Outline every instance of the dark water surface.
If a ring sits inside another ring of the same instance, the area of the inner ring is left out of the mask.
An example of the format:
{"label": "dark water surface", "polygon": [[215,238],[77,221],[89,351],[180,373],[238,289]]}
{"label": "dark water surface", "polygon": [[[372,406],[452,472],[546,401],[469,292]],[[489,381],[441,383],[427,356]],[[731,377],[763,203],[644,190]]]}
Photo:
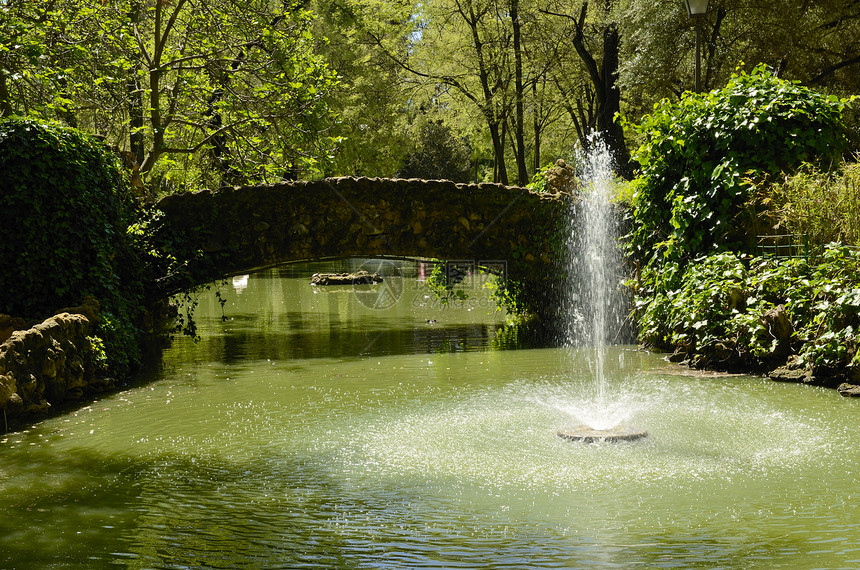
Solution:
{"label": "dark water surface", "polygon": [[[419,284],[410,266],[397,287],[314,289],[307,284],[315,266],[268,271],[228,282],[224,320],[212,293],[202,296],[198,317],[203,340],[177,339],[144,383],[22,432],[0,436],[0,568],[761,568],[860,568],[860,521],[857,435],[860,402],[840,398],[836,392],[745,377],[686,377],[659,357],[621,346],[607,352],[608,402],[595,404],[589,351],[525,347],[476,288],[469,301],[442,308]],[[618,444],[575,444],[556,437],[557,429],[608,412],[650,432],[644,441]]]}

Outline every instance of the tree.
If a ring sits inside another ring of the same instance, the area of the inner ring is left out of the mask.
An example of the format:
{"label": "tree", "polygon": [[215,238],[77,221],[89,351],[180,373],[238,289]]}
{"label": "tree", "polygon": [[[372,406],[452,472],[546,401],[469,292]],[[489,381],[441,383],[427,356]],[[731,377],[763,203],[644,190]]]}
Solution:
{"label": "tree", "polygon": [[402,68],[378,49],[375,42],[361,31],[361,11],[351,0],[316,1],[313,6],[319,16],[314,23],[314,35],[317,39],[317,50],[338,73],[339,81],[331,92],[330,107],[338,119],[330,133],[337,143],[332,151],[333,159],[324,172],[328,175],[392,176],[402,164],[405,155],[414,145],[408,133],[408,123],[414,113],[414,99],[422,96],[416,90],[416,83]]}
{"label": "tree", "polygon": [[[823,87],[842,95],[860,92],[860,3],[854,1],[824,0],[813,2],[806,0],[711,0],[709,14],[703,20],[703,84],[706,91],[725,84],[740,62],[768,64],[779,76]],[[648,111],[656,101],[667,96],[677,99],[685,91],[693,88],[694,27],[681,2],[657,3],[641,0],[617,0],[616,12],[621,35],[625,40],[622,45],[619,81],[632,114],[636,116]]]}
{"label": "tree", "polygon": [[[589,13],[589,2],[583,2],[577,15],[551,9],[543,10],[547,14],[567,20],[569,33],[565,34],[580,59],[591,85],[580,86],[573,92],[567,90],[568,100],[566,108],[576,128],[580,143],[584,149],[589,149],[592,133],[600,132],[612,153],[615,165],[619,172],[628,177],[633,173],[621,123],[616,120],[621,110],[621,91],[617,81],[619,65],[620,36],[618,26],[613,17],[614,0],[603,0],[596,16],[598,24],[589,24],[587,17]],[[564,91],[565,80],[559,77],[556,84]]]}
{"label": "tree", "polygon": [[448,126],[441,122],[430,120],[425,120],[417,127],[417,149],[406,156],[404,163],[397,176],[403,178],[418,178],[442,180],[451,180],[455,182],[465,182],[469,181],[471,149],[466,141],[456,136]]}
{"label": "tree", "polygon": [[424,82],[431,92],[465,98],[478,111],[490,136],[494,160],[494,180],[508,184],[508,174],[505,149],[506,130],[512,104],[507,90],[514,80],[512,70],[509,65],[511,34],[508,8],[493,0],[440,0],[436,2],[399,5],[399,11],[394,14],[385,11],[386,18],[381,18],[376,3],[364,3],[363,8],[363,30],[386,55],[414,77]]}
{"label": "tree", "polygon": [[[332,126],[327,101],[337,76],[317,54],[311,28],[313,16],[299,1],[270,2],[266,0],[131,0],[127,2],[104,2],[79,8],[69,0],[55,0],[44,14],[45,30],[40,33],[60,40],[46,45],[48,70],[61,79],[60,88],[38,93],[30,101],[40,101],[41,109],[31,104],[28,110],[39,116],[77,122],[130,152],[138,159],[141,171],[153,178],[170,176],[170,161],[184,159],[183,171],[197,177],[196,184],[236,183],[279,178],[299,170],[311,173],[319,170],[329,151],[328,129]],[[23,106],[28,93],[25,79],[18,79],[9,91],[11,105]],[[36,72],[36,63],[22,61],[26,72],[15,75],[20,78]],[[40,14],[30,5],[29,20]],[[28,34],[38,29],[28,26]]]}

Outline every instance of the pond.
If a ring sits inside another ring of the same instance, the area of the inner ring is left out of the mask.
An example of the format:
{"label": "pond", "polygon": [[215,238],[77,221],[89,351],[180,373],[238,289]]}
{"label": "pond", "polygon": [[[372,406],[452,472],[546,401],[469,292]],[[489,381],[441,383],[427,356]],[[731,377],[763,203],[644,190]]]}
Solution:
{"label": "pond", "polygon": [[697,376],[631,346],[613,347],[606,352],[607,399],[649,436],[634,442],[588,444],[563,440],[555,432],[587,416],[594,400],[591,351],[531,346],[511,331],[474,279],[470,299],[443,306],[423,287],[419,267],[398,265],[402,277],[375,286],[313,288],[308,278],[322,266],[292,266],[234,278],[223,287],[224,313],[212,292],[202,295],[197,315],[202,341],[179,337],[134,386],[20,432],[0,436],[0,568],[578,568],[583,567],[860,568],[859,454],[856,442],[860,403],[824,389],[775,383],[755,377]]}

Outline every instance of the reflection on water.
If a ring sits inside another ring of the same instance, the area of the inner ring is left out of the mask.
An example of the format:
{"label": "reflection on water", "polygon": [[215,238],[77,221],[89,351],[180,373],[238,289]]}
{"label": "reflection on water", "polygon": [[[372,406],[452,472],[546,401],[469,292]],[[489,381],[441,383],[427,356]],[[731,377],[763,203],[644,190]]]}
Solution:
{"label": "reflection on water", "polygon": [[[292,267],[256,274],[253,279],[233,278],[232,289],[236,291],[235,299],[225,307],[226,326],[213,328],[207,335],[209,349],[232,363],[247,359],[298,360],[312,358],[340,358],[435,352],[482,350],[505,343],[507,336],[497,334],[504,325],[504,313],[500,311],[485,289],[475,286],[468,299],[442,302],[416,277],[417,270],[412,266],[398,267],[394,279],[402,281],[393,288],[388,282],[377,285],[314,287],[308,285],[310,273],[335,270],[329,265]],[[211,292],[204,292],[199,300],[203,311],[212,317],[220,315],[217,300]],[[397,292],[399,299],[389,308],[377,311],[375,298],[386,295],[386,287]],[[222,287],[223,294],[229,297],[230,288]]]}
{"label": "reflection on water", "polygon": [[0,438],[0,568],[347,568],[810,567],[859,567],[860,551],[852,539],[860,529],[857,501],[859,453],[852,438],[860,415],[858,404],[829,391],[750,378],[682,377],[658,357],[623,346],[607,352],[608,397],[623,404],[650,435],[646,441],[616,444],[578,444],[558,439],[555,431],[586,412],[594,390],[588,355],[551,348],[498,349],[502,317],[481,305],[444,309],[432,306],[407,270],[401,300],[387,311],[374,311],[353,298],[351,291],[313,290],[307,282],[315,267],[250,275],[240,296],[227,284],[226,322],[212,294],[201,298],[201,343],[177,338],[150,381],[19,433]]}

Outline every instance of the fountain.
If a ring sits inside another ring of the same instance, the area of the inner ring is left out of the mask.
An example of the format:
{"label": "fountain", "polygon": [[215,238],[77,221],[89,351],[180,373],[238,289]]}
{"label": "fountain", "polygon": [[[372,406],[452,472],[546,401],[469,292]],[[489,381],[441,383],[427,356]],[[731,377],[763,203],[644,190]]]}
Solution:
{"label": "fountain", "polygon": [[[312,264],[252,273],[242,294],[231,296],[225,321],[215,296],[202,296],[199,319],[202,341],[177,337],[147,381],[19,433],[0,435],[0,497],[0,566],[14,568],[104,567],[147,568],[216,567],[373,568],[727,567],[859,568],[860,550],[850,538],[860,532],[858,402],[827,390],[751,377],[690,376],[661,356],[622,345],[608,332],[602,355],[606,383],[598,387],[595,348],[590,345],[495,350],[490,344],[503,322],[492,306],[450,310],[405,302],[424,292],[407,276],[402,300],[383,311],[367,305],[348,288],[318,294],[306,284],[309,273],[353,269],[344,265]],[[646,426],[649,436],[634,442],[607,438],[616,426]],[[593,429],[576,443],[552,435],[567,425]],[[611,330],[617,318],[610,309],[605,318]]]}
{"label": "fountain", "polygon": [[573,223],[568,240],[568,265],[571,274],[567,303],[567,325],[565,346],[585,345],[593,349],[592,369],[594,393],[593,410],[584,417],[580,417],[581,425],[560,428],[557,433],[560,438],[584,442],[614,441],[631,441],[645,437],[648,432],[626,426],[622,423],[625,414],[616,407],[608,405],[607,382],[605,371],[606,349],[613,341],[620,324],[622,307],[618,297],[617,286],[621,279],[620,269],[621,263],[617,241],[617,221],[611,201],[614,185],[611,153],[601,138],[593,137],[590,151],[577,161],[584,167],[581,178],[583,182],[578,203],[573,204],[570,219]]}

